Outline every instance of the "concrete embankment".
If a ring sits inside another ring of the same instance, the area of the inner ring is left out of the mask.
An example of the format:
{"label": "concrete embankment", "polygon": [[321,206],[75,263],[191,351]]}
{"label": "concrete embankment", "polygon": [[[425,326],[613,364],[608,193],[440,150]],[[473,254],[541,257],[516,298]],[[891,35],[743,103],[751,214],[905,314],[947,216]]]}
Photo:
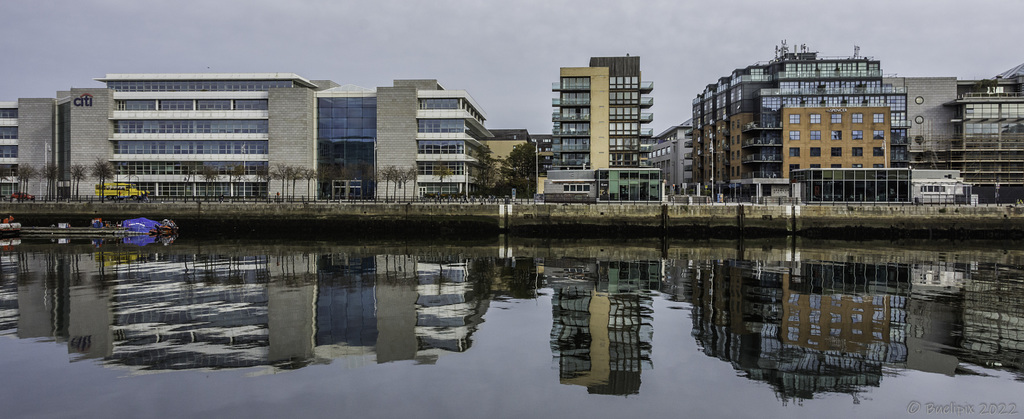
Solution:
{"label": "concrete embankment", "polygon": [[174,219],[187,235],[255,235],[282,234],[314,237],[327,236],[401,235],[418,236],[453,235],[492,235],[502,233],[526,237],[604,237],[627,236],[670,237],[761,237],[787,235],[829,238],[896,238],[900,237],[989,238],[1024,238],[1024,206],[879,206],[873,205],[823,206],[605,204],[590,205],[472,204],[403,203],[399,204],[299,203],[219,203],[215,202],[161,203],[1,203],[0,214],[11,214],[25,226],[46,226],[63,222],[85,227],[93,217],[114,220],[139,217]]}

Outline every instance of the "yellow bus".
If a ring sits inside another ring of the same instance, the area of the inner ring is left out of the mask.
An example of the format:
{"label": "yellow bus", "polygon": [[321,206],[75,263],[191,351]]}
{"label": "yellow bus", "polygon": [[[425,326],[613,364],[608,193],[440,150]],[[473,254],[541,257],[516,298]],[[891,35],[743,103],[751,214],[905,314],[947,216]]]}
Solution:
{"label": "yellow bus", "polygon": [[96,184],[95,191],[97,196],[106,197],[116,199],[129,199],[142,200],[149,194],[145,191],[138,189],[136,184],[128,183],[106,183],[102,184]]}

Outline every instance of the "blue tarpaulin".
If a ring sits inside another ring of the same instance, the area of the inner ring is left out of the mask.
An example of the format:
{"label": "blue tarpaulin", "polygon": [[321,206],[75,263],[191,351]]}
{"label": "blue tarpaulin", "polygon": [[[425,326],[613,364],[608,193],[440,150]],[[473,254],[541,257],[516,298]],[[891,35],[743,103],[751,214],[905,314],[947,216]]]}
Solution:
{"label": "blue tarpaulin", "polygon": [[128,231],[135,232],[149,233],[152,229],[161,224],[160,222],[152,220],[145,218],[137,218],[122,221],[122,227],[127,228]]}

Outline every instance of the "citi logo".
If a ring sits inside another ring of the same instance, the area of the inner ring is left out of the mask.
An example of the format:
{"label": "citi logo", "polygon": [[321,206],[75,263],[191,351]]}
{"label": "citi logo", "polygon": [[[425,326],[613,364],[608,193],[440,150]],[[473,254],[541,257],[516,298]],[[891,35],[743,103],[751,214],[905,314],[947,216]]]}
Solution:
{"label": "citi logo", "polygon": [[79,106],[91,107],[93,103],[93,97],[90,93],[85,93],[78,97],[74,99],[73,102],[74,106]]}

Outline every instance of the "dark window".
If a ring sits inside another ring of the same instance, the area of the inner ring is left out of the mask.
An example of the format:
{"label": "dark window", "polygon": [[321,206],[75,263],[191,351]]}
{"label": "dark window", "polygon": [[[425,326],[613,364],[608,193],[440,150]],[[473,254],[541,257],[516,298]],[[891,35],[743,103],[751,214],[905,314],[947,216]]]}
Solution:
{"label": "dark window", "polygon": [[873,147],[872,152],[873,150],[873,156],[878,157],[884,157],[884,148],[882,147]]}
{"label": "dark window", "polygon": [[821,154],[821,148],[817,147],[814,147],[810,148],[810,156],[813,157],[819,157]]}
{"label": "dark window", "polygon": [[842,148],[840,147],[832,147],[831,150],[831,156],[836,157],[842,156]]}
{"label": "dark window", "polygon": [[853,147],[851,153],[852,156],[863,156],[863,148],[861,147]]}

